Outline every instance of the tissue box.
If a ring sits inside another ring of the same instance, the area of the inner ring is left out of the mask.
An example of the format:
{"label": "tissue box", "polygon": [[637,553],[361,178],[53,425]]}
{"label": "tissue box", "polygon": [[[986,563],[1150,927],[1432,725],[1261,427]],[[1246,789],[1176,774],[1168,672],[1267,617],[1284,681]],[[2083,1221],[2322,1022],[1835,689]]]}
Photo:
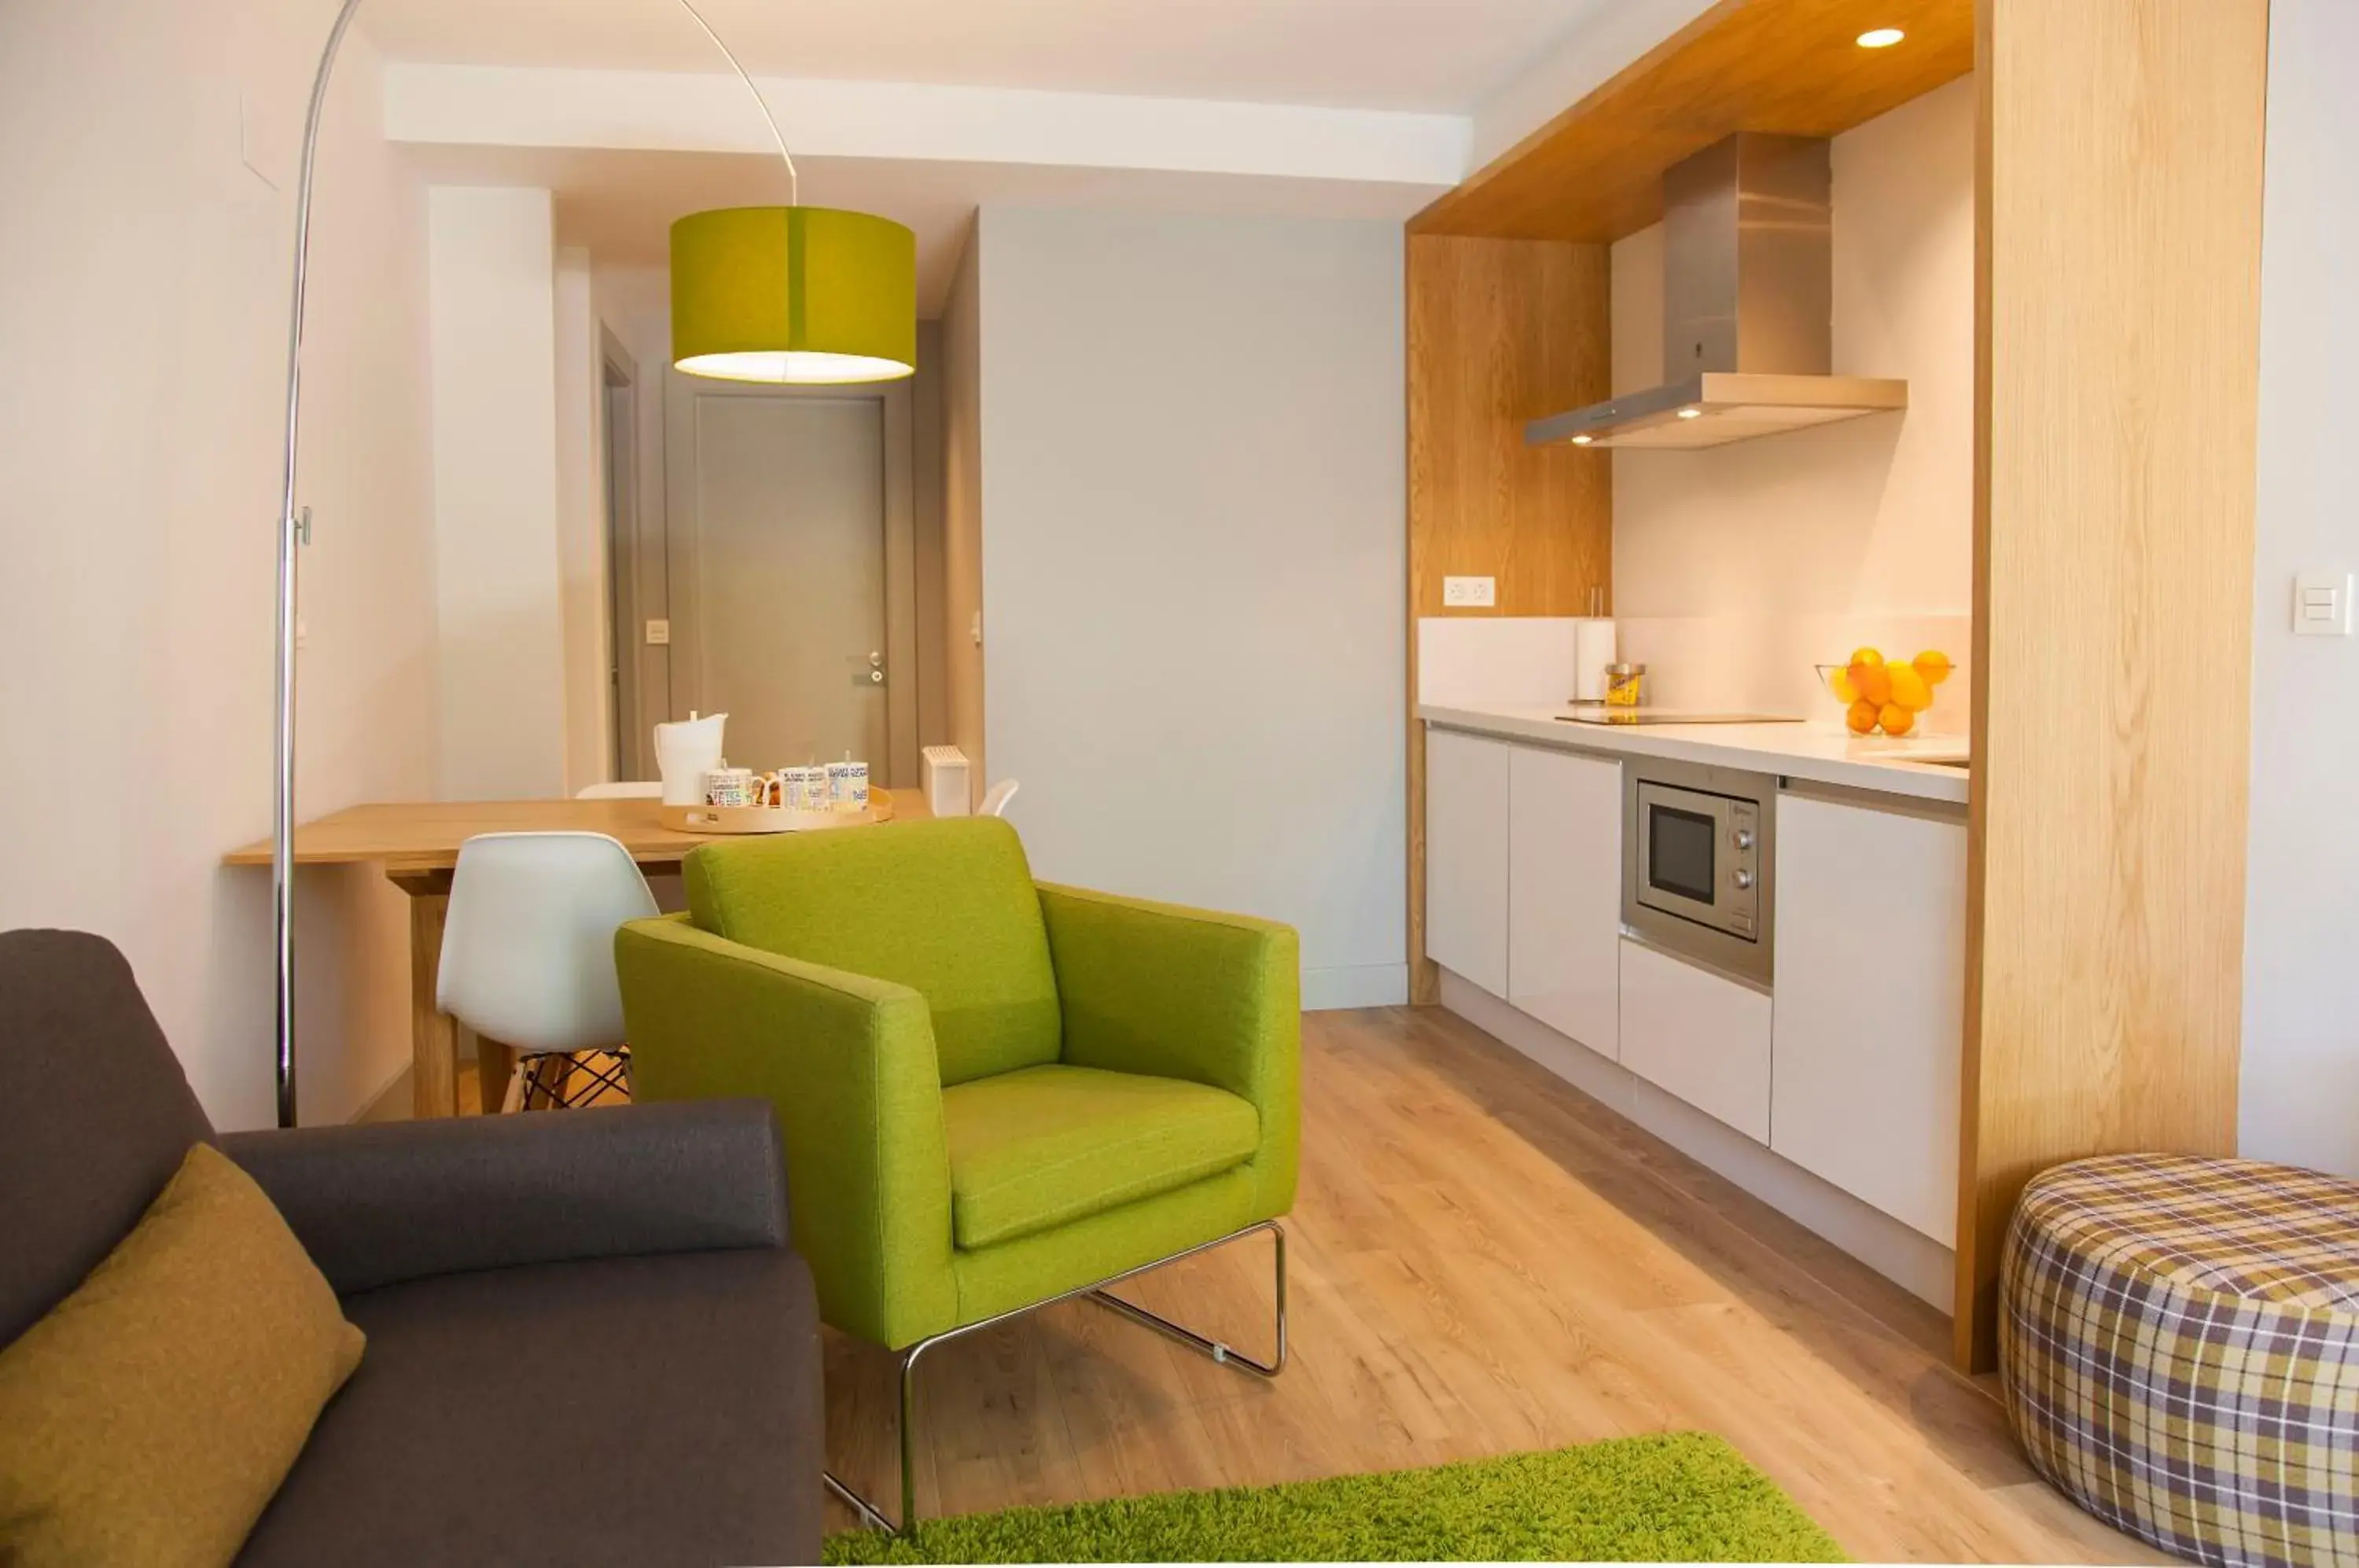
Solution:
{"label": "tissue box", "polygon": [[937,817],[970,816],[973,809],[973,769],[962,749],[951,745],[924,747],[922,754],[923,787],[930,813]]}

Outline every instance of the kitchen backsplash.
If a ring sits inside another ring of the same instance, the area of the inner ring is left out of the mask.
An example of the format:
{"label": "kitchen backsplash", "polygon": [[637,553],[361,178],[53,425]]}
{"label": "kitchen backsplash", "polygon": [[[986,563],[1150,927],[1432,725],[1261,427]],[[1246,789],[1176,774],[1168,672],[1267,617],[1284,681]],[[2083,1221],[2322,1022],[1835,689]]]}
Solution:
{"label": "kitchen backsplash", "polygon": [[1819,681],[1814,666],[1844,663],[1855,649],[1871,646],[1890,659],[1906,660],[1930,648],[1950,656],[1957,671],[1937,692],[1936,704],[1919,720],[1924,734],[1962,735],[1968,731],[1973,670],[1970,659],[1971,618],[1965,615],[1826,615],[1814,616],[1632,618],[1618,623],[1621,657],[1647,666],[1647,701],[1657,705],[1694,710],[1759,711],[1837,723],[1843,707]]}
{"label": "kitchen backsplash", "polygon": [[[1875,647],[1889,657],[1904,660],[1930,648],[1949,654],[1958,669],[1919,723],[1925,735],[1963,735],[1968,730],[1973,671],[1970,657],[1971,620],[1965,615],[1821,615],[1817,616],[1633,618],[1617,623],[1620,658],[1647,665],[1649,704],[1698,711],[1740,711],[1790,715],[1831,725],[1841,724],[1843,709],[1819,682],[1814,665],[1843,663],[1860,647]],[[1419,690],[1420,702],[1553,706],[1570,699],[1574,677],[1574,620],[1566,617],[1434,617],[1419,621]]]}

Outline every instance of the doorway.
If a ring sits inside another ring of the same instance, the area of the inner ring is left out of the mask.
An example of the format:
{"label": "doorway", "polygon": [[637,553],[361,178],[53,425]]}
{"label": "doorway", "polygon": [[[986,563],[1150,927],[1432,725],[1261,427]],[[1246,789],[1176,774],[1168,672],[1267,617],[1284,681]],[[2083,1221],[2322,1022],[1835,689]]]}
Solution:
{"label": "doorway", "polygon": [[652,777],[651,735],[641,708],[642,675],[639,654],[644,636],[639,615],[640,593],[637,462],[638,423],[636,362],[610,331],[602,330],[602,484],[606,550],[607,686],[611,779],[626,781]]}
{"label": "doorway", "polygon": [[908,386],[801,388],[716,382],[669,373],[667,386],[667,477],[673,713],[727,712],[729,760],[760,769],[850,757],[868,761],[879,784],[913,784],[917,759],[915,595]]}

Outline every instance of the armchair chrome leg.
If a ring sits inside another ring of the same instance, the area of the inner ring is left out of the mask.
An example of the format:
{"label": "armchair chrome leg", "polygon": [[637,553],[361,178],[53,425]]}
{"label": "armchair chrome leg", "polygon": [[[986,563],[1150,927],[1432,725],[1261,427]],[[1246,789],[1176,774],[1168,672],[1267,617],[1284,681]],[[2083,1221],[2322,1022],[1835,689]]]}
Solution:
{"label": "armchair chrome leg", "polygon": [[859,1515],[864,1525],[891,1536],[904,1533],[916,1520],[914,1365],[922,1352],[932,1345],[960,1335],[962,1330],[920,1342],[897,1356],[898,1389],[898,1432],[902,1525],[897,1527],[879,1508],[831,1472],[822,1472],[825,1486]]}
{"label": "armchair chrome leg", "polygon": [[1212,1340],[1136,1304],[1113,1295],[1104,1286],[1089,1290],[1089,1299],[1143,1326],[1148,1327],[1216,1362],[1266,1378],[1274,1378],[1285,1368],[1288,1354],[1287,1258],[1285,1230],[1274,1222],[1267,1222],[1238,1235],[1250,1235],[1256,1230],[1268,1231],[1274,1242],[1275,1359],[1267,1364],[1257,1360],[1222,1342]]}
{"label": "armchair chrome leg", "polygon": [[[928,1350],[1061,1301],[1084,1297],[1168,1335],[1221,1364],[1269,1379],[1281,1373],[1288,1357],[1286,1235],[1277,1221],[1264,1222],[1090,1286],[951,1330],[916,1343],[897,1356],[901,1522],[897,1528],[878,1508],[832,1473],[822,1472],[825,1486],[861,1516],[864,1525],[891,1535],[906,1534],[917,1522],[915,1446],[917,1421],[914,1374],[917,1364]],[[1258,1233],[1268,1232],[1274,1243],[1275,1358],[1263,1364],[1220,1342],[1210,1340],[1109,1293],[1109,1288],[1134,1277]]]}
{"label": "armchair chrome leg", "polygon": [[831,1472],[822,1471],[822,1478],[825,1487],[861,1516],[864,1527],[876,1530],[888,1535],[896,1533],[893,1524],[871,1504]]}

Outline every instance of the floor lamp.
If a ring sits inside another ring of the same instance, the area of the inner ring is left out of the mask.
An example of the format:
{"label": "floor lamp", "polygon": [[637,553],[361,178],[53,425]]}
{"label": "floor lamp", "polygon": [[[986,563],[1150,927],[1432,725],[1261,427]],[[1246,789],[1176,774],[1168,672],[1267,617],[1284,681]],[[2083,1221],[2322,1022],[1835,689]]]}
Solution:
{"label": "floor lamp", "polygon": [[[798,171],[777,121],[750,74],[690,0],[677,0],[751,93],[788,170],[788,206],[739,208],[693,214],[674,225],[672,235],[673,354],[683,373],[724,379],[789,384],[860,383],[909,376],[916,366],[915,237],[907,227],[870,214],[800,206]],[[297,559],[310,534],[310,517],[296,498],[310,228],[316,158],[326,93],[343,39],[364,0],[342,0],[315,73],[304,128],[298,193],[278,539],[272,877],[276,983],[276,1091],[278,1125],[291,1128],[297,1122],[292,940]]]}

